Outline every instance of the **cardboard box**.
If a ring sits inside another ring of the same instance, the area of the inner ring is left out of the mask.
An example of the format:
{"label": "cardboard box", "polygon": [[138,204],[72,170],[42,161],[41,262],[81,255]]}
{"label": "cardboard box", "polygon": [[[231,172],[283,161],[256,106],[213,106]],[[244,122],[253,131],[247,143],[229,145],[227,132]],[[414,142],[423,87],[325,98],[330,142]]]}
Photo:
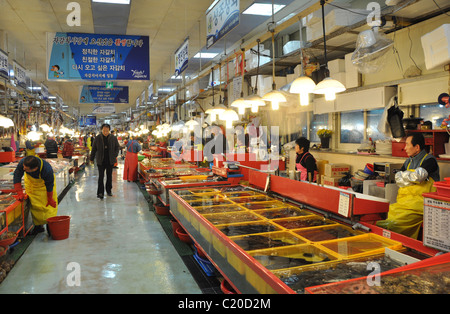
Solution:
{"label": "cardboard box", "polygon": [[336,80],[343,84],[346,88],[347,87],[346,80],[346,73],[344,72],[331,73],[330,71],[330,76],[331,78]]}
{"label": "cardboard box", "polygon": [[337,187],[339,186],[339,180],[343,177],[330,177],[322,175],[321,179],[321,183],[324,185],[327,185]]}
{"label": "cardboard box", "polygon": [[325,164],[325,170],[324,175],[327,177],[343,177],[348,172],[350,172],[350,165],[346,164],[332,164],[328,163],[330,164]]}
{"label": "cardboard box", "polygon": [[359,87],[361,84],[361,76],[357,68],[352,62],[351,57],[352,59],[352,53],[350,53],[345,55],[345,77],[346,75],[345,84],[346,88],[350,88]]}

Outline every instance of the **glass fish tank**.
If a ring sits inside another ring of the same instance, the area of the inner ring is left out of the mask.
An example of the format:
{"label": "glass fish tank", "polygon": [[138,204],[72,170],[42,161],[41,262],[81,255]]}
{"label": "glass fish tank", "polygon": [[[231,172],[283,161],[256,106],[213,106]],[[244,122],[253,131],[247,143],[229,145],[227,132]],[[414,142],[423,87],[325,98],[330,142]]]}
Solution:
{"label": "glass fish tank", "polygon": [[252,234],[271,232],[281,230],[281,229],[268,222],[262,221],[260,222],[249,223],[243,224],[238,224],[220,225],[216,226],[223,234],[229,237],[234,236]]}
{"label": "glass fish tank", "polygon": [[366,277],[341,282],[306,288],[306,292],[317,294],[448,294],[450,290],[450,262],[433,265],[390,273],[385,275],[381,274],[379,284],[375,284],[369,285]]}
{"label": "glass fish tank", "polygon": [[254,202],[240,203],[240,205],[250,210],[265,209],[279,208],[285,206],[285,203],[284,203],[280,201],[269,201],[267,202]]}
{"label": "glass fish tank", "polygon": [[207,214],[221,213],[230,212],[241,211],[245,211],[245,209],[237,205],[233,204],[234,205],[226,205],[206,206],[197,207],[194,209],[202,215]]}
{"label": "glass fish tank", "polygon": [[236,203],[247,203],[256,202],[269,201],[273,201],[274,199],[270,197],[263,195],[254,195],[256,196],[242,197],[238,197],[228,198],[231,200]]}
{"label": "glass fish tank", "polygon": [[288,206],[289,207],[283,207],[275,209],[254,210],[255,213],[264,217],[268,219],[272,219],[287,218],[303,216],[313,215],[313,213],[308,211],[306,211],[296,207],[292,207]]}
{"label": "glass fish tank", "polygon": [[357,231],[342,225],[335,225],[331,226],[328,226],[316,228],[298,230],[293,232],[312,242],[318,242],[338,239],[356,236],[359,235],[364,234],[363,232]]}
{"label": "glass fish tank", "polygon": [[322,265],[317,265],[313,267],[299,269],[295,269],[276,271],[275,275],[280,278],[283,282],[296,292],[301,294],[305,292],[305,288],[314,286],[343,281],[356,278],[365,277],[369,275],[373,272],[373,268],[369,266],[375,263],[379,268],[381,273],[390,270],[403,266],[404,264],[387,256],[383,255],[384,256],[375,256],[367,257],[345,261],[340,261],[335,263]]}
{"label": "glass fish tank", "polygon": [[268,250],[264,250],[249,252],[251,256],[265,267],[270,270],[288,269],[289,268],[300,267],[333,261],[338,259],[332,254],[320,249],[315,246],[307,244],[295,246]]}
{"label": "glass fish tank", "polygon": [[312,217],[300,217],[298,218],[273,220],[273,222],[287,229],[292,229],[307,228],[321,226],[326,225],[337,224],[336,222],[329,220],[326,219],[316,215]]}
{"label": "glass fish tank", "polygon": [[261,196],[264,196],[264,194],[253,191],[235,191],[233,192],[221,192],[224,197],[232,198],[241,197]]}
{"label": "glass fish tank", "polygon": [[240,223],[238,222],[256,221],[261,220],[263,219],[259,217],[251,212],[247,211],[240,211],[236,212],[223,213],[213,214],[207,214],[203,215],[203,217],[215,225],[223,224]]}
{"label": "glass fish tank", "polygon": [[302,244],[306,242],[298,237],[290,233],[286,232],[271,232],[273,233],[268,233],[249,235],[234,237],[229,238],[246,251],[250,251],[264,249],[280,247]]}

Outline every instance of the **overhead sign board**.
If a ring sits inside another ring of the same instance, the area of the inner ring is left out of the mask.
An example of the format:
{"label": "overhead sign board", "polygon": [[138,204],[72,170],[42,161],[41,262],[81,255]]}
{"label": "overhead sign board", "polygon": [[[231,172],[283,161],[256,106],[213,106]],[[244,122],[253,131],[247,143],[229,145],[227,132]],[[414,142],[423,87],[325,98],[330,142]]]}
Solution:
{"label": "overhead sign board", "polygon": [[117,35],[95,34],[71,33],[56,32],[58,33],[47,33],[47,79],[53,81],[88,80],[98,81],[129,80],[149,80],[149,36],[143,36]]}
{"label": "overhead sign board", "polygon": [[124,104],[128,103],[129,99],[129,86],[117,86],[110,88],[104,86],[90,85],[86,85],[82,87],[79,102],[82,103],[90,103],[99,104],[97,103],[108,104],[119,103]]}
{"label": "overhead sign board", "polygon": [[210,48],[214,43],[218,41],[234,28],[239,25],[240,13],[240,0],[221,0],[206,14],[207,38],[207,48]]}

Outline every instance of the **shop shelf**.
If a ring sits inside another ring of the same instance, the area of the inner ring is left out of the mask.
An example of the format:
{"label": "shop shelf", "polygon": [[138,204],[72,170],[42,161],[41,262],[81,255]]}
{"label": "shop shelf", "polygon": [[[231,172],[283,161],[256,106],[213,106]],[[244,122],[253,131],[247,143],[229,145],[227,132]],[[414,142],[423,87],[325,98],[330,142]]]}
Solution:
{"label": "shop shelf", "polygon": [[207,206],[195,207],[196,211],[203,215],[208,214],[220,213],[231,212],[242,211],[246,211],[246,209],[235,204],[231,204],[233,205],[225,205]]}
{"label": "shop shelf", "polygon": [[284,207],[286,204],[280,201],[271,201],[267,202],[254,202],[244,203],[240,203],[240,205],[246,208],[251,210],[264,209],[268,209]]}
{"label": "shop shelf", "polygon": [[328,251],[332,251],[343,259],[353,258],[384,253],[384,248],[389,248],[398,251],[403,249],[402,243],[388,239],[378,235],[370,233],[349,238],[340,239],[331,241],[325,241],[316,245]]}
{"label": "shop shelf", "polygon": [[253,251],[249,253],[254,259],[270,270],[278,270],[287,269],[295,267],[302,267],[317,264],[326,263],[338,260],[338,258],[333,254],[315,246],[310,244],[304,244],[302,245],[264,250]]}
{"label": "shop shelf", "polygon": [[299,230],[293,232],[308,240],[312,242],[317,242],[333,240],[343,238],[351,237],[364,234],[363,232],[351,229],[351,228],[341,225],[330,225],[332,226],[327,226],[315,228],[307,228]]}
{"label": "shop shelf", "polygon": [[253,235],[249,235],[234,237],[229,237],[233,241],[245,251],[251,251],[272,248],[286,246],[296,245],[305,243],[305,241],[298,237],[288,232],[281,231],[283,232],[275,232]]}
{"label": "shop shelf", "polygon": [[290,206],[284,206],[286,207],[282,207],[274,209],[254,210],[253,212],[266,218],[267,219],[274,219],[287,218],[312,215],[313,213],[296,207]]}
{"label": "shop shelf", "polygon": [[234,224],[216,225],[217,229],[227,236],[229,237],[233,236],[264,233],[282,230],[277,226],[266,221],[262,221],[260,222],[256,222],[244,223]]}
{"label": "shop shelf", "polygon": [[312,215],[310,216],[301,217],[295,218],[289,218],[272,220],[272,222],[284,228],[289,229],[293,229],[308,228],[321,226],[326,225],[333,225],[338,223],[331,220],[326,219],[317,215]]}
{"label": "shop shelf", "polygon": [[210,214],[208,214],[202,216],[214,225],[226,224],[230,224],[251,221],[255,221],[262,220],[262,218],[256,215],[249,211],[239,211],[235,212]]}

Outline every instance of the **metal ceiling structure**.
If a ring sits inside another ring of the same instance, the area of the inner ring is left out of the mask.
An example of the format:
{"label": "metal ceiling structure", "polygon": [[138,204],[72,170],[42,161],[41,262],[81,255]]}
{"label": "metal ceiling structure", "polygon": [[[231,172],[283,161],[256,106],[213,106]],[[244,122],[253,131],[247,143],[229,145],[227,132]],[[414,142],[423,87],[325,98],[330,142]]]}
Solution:
{"label": "metal ceiling structure", "polygon": [[[0,29],[3,33],[4,46],[11,60],[16,60],[26,68],[28,76],[37,84],[44,83],[49,87],[50,93],[60,95],[67,105],[79,108],[82,115],[92,113],[92,105],[78,104],[80,87],[87,82],[50,82],[46,80],[46,32],[69,32],[137,35],[147,35],[150,39],[150,63],[151,81],[135,82],[119,81],[114,84],[130,86],[130,104],[116,105],[116,112],[124,111],[131,107],[135,107],[135,100],[149,85],[152,80],[158,82],[158,86],[180,87],[181,81],[172,78],[174,71],[174,53],[188,36],[190,41],[189,54],[189,66],[184,75],[191,77],[198,76],[205,77],[207,71],[222,58],[232,55],[242,45],[267,32],[267,24],[272,17],[264,16],[245,15],[241,13],[254,2],[272,3],[272,0],[241,0],[241,9],[240,24],[210,49],[206,49],[206,13],[213,0],[132,0],[129,5],[95,3],[90,0],[77,0],[81,8],[81,26],[71,27],[65,22],[69,12],[66,5],[71,1],[53,0],[0,0],[1,15]],[[392,11],[385,13],[411,23],[414,23],[438,14],[449,12],[450,6],[448,0],[401,0],[392,10],[386,7],[384,0],[375,0],[384,8]],[[319,0],[274,0],[276,4],[287,5],[274,16],[278,24],[290,25],[283,28],[278,35],[293,33],[298,29],[296,16],[311,7],[320,8]],[[363,24],[339,30],[327,36],[327,43],[332,57],[338,57],[355,49],[356,35],[364,28]],[[365,8],[371,0],[329,0],[335,5],[345,4],[358,9]],[[216,59],[196,59],[192,57],[199,51],[219,53]],[[319,60],[322,55],[322,39],[317,39],[311,43],[315,55]],[[298,63],[298,54],[293,53],[291,59],[285,58],[276,65],[280,67]]]}

